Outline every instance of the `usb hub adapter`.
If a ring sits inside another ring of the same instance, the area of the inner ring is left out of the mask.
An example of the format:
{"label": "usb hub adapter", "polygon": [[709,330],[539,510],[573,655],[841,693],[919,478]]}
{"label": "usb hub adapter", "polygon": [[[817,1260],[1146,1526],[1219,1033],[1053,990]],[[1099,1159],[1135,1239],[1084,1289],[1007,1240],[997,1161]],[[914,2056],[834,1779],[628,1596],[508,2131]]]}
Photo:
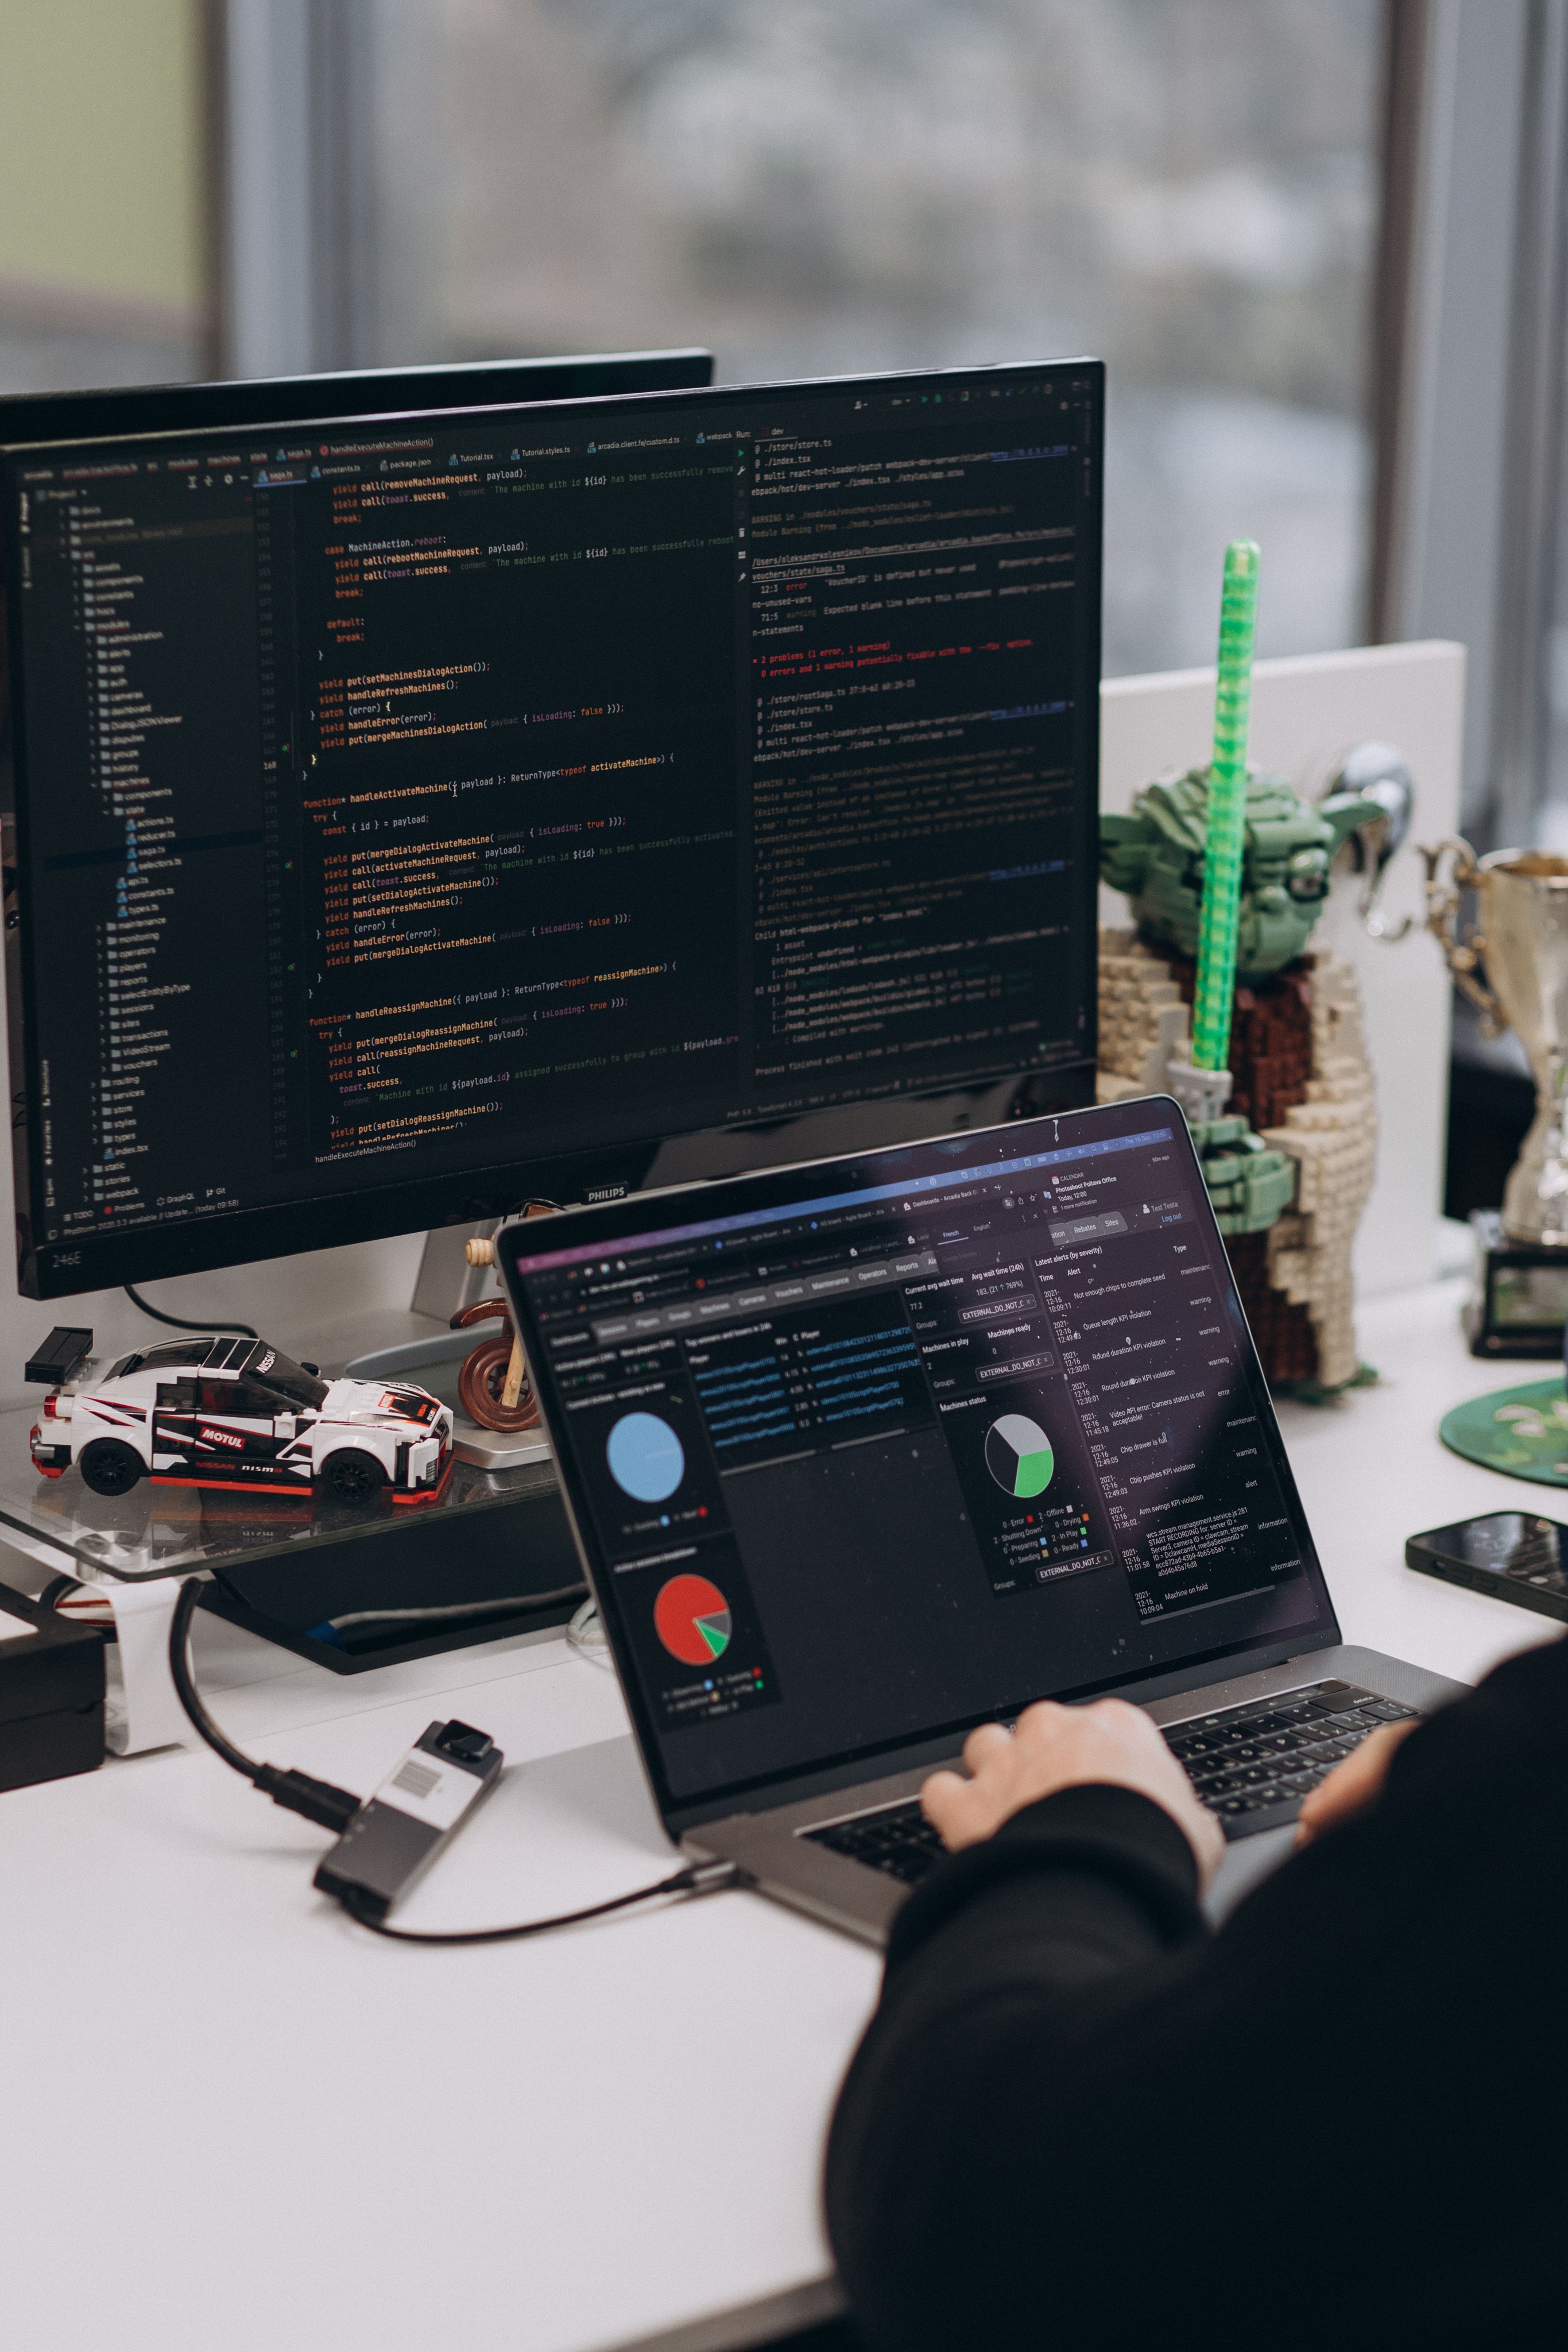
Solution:
{"label": "usb hub adapter", "polygon": [[433,1723],[360,1808],[315,1872],[314,1885],[367,1919],[380,1921],[412,1885],[499,1776],[505,1758],[487,1734],[458,1720]]}

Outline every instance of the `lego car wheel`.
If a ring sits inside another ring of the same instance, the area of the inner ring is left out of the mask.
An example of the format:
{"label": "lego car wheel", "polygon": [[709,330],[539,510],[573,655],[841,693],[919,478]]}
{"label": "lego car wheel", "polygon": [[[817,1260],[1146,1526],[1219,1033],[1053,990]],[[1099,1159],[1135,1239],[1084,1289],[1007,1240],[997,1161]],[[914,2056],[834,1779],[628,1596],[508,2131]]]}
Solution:
{"label": "lego car wheel", "polygon": [[377,1458],[363,1450],[345,1447],[330,1454],[319,1468],[319,1482],[334,1499],[342,1503],[358,1503],[370,1497],[384,1485],[386,1474]]}
{"label": "lego car wheel", "polygon": [[143,1475],[144,1465],[139,1454],[129,1444],[111,1439],[98,1439],[89,1444],[79,1456],[79,1465],[85,1484],[96,1494],[105,1496],[119,1496],[127,1493]]}

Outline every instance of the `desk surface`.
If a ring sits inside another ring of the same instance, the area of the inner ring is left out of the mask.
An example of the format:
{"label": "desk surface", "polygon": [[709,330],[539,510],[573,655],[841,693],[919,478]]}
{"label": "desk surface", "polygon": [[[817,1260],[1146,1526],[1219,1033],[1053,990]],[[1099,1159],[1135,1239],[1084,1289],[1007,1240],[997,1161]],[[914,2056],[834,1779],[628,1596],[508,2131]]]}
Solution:
{"label": "desk surface", "polygon": [[[6,2033],[0,2142],[0,2269],[9,2339],[31,2352],[313,2352],[371,2343],[401,2352],[454,2340],[537,2352],[591,2352],[668,2330],[694,2351],[755,2342],[769,2322],[831,2307],[817,2192],[822,2130],[835,2084],[876,1991],[873,1953],[750,1895],[736,1892],[507,1948],[419,1951],[375,1941],[309,1889],[320,1833],[267,1806],[204,1750],[113,1761],[97,1775],[0,1797]],[[510,1642],[341,1681],[204,1619],[197,1663],[215,1710],[242,1744],[361,1790],[434,1715],[461,1711],[494,1733],[513,1769],[400,1916],[410,1927],[481,1925],[591,1902],[667,1871],[671,1855],[645,1794],[613,1676],[549,1637]],[[1414,1575],[1402,1566],[1405,1535],[1472,1512],[1556,1498],[1448,1455],[1435,1429],[1453,1402],[1526,1374],[1469,1359],[1457,1330],[1457,1285],[1372,1303],[1358,1318],[1363,1350],[1385,1382],[1324,1412],[1287,1406],[1281,1419],[1346,1636],[1465,1680],[1555,1629],[1550,1620]]]}

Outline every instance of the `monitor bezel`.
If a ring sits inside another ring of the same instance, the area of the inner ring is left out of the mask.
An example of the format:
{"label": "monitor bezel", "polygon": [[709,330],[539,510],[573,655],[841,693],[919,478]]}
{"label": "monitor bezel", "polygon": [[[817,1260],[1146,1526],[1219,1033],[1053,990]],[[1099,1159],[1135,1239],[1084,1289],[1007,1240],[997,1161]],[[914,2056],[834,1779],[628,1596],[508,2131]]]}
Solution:
{"label": "monitor bezel", "polygon": [[[967,1084],[873,1097],[780,1118],[673,1130],[580,1151],[539,1155],[220,1214],[182,1226],[90,1232],[39,1255],[34,1208],[42,1182],[33,1117],[42,1099],[34,974],[24,949],[32,927],[26,839],[25,690],[8,496],[0,497],[0,821],[16,830],[5,862],[15,878],[16,905],[6,904],[5,959],[20,1295],[40,1300],[440,1227],[491,1223],[536,1201],[550,1205],[621,1197],[669,1179],[658,1165],[673,1142],[680,1146],[680,1176],[716,1181],[743,1171],[880,1149],[998,1120],[1083,1107],[1094,1100],[1098,864],[1092,836],[1078,878],[1077,917],[1087,946],[1088,970],[1082,1055],[1044,1070],[1025,1066]],[[847,389],[985,383],[1001,376],[1088,375],[1091,382],[1092,453],[1100,488],[1084,541],[1080,692],[1084,717],[1083,769],[1097,821],[1104,415],[1104,363],[1087,356],[948,369],[905,371],[538,401],[501,401],[441,408],[443,422],[541,410],[639,415],[671,402],[708,404],[780,397],[841,398]],[[152,447],[202,430],[243,431],[244,419],[219,425],[0,446],[0,490],[18,459],[138,442]],[[424,408],[289,419],[298,428],[392,425],[430,413]]]}
{"label": "monitor bezel", "polygon": [[648,352],[528,357],[315,373],[0,395],[0,452],[52,443],[137,437],[163,433],[358,421],[418,408],[445,411],[503,404],[527,404],[711,387],[714,355],[702,346]]}

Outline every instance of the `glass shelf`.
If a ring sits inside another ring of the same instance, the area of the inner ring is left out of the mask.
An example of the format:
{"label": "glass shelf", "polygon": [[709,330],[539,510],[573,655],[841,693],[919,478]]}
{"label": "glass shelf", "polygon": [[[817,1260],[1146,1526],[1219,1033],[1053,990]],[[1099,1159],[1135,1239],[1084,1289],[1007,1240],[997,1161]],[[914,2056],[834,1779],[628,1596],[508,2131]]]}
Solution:
{"label": "glass shelf", "polygon": [[456,1462],[446,1487],[434,1501],[395,1504],[385,1490],[363,1504],[343,1505],[322,1496],[287,1496],[264,1491],[234,1493],[142,1479],[122,1497],[103,1497],[90,1492],[74,1465],[57,1479],[45,1478],[32,1466],[27,1434],[38,1414],[33,1406],[0,1413],[0,1533],[21,1542],[21,1549],[76,1577],[110,1581],[152,1577],[246,1560],[268,1551],[299,1559],[312,1547],[340,1548],[363,1538],[387,1538],[400,1527],[452,1528],[455,1517],[500,1508],[555,1490],[555,1471],[548,1460],[496,1472]]}

